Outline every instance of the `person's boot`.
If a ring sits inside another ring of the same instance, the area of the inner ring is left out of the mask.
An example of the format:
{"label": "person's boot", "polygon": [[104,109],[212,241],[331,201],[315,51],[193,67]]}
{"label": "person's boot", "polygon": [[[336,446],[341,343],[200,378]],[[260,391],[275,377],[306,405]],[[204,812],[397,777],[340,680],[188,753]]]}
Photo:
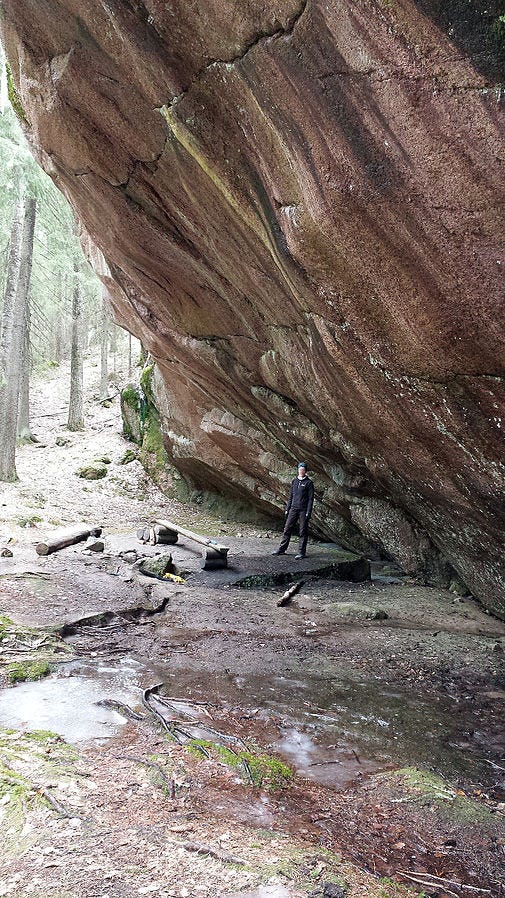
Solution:
{"label": "person's boot", "polygon": [[270,553],[274,556],[280,555],[284,555],[285,554],[285,550],[277,549]]}

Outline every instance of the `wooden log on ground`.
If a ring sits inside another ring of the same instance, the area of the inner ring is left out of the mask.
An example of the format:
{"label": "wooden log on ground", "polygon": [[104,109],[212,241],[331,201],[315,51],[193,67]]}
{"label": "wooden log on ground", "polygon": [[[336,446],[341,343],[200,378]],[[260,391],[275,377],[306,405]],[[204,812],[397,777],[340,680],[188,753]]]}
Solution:
{"label": "wooden log on ground", "polygon": [[56,531],[52,534],[51,538],[46,541],[40,542],[36,545],[36,551],[38,555],[45,556],[64,548],[87,539],[91,536],[98,537],[102,534],[102,527],[77,526],[72,528]]}
{"label": "wooden log on ground", "polygon": [[300,580],[288,589],[278,601],[277,604],[278,607],[282,607],[289,603],[294,595],[295,595],[304,584],[304,580]]}
{"label": "wooden log on ground", "polygon": [[169,529],[159,524],[155,524],[153,528],[155,541],[154,544],[173,545],[177,543],[178,538],[178,534],[176,530]]}
{"label": "wooden log on ground", "polygon": [[191,540],[204,547],[204,551],[202,554],[202,567],[205,569],[211,569],[227,567],[227,556],[229,551],[229,547],[219,544],[214,540],[179,526],[172,522],[164,520],[156,520],[154,523],[169,531],[174,532]]}
{"label": "wooden log on ground", "polygon": [[227,554],[223,554],[222,552],[211,547],[204,547],[202,550],[201,569],[208,570],[221,569],[227,566]]}

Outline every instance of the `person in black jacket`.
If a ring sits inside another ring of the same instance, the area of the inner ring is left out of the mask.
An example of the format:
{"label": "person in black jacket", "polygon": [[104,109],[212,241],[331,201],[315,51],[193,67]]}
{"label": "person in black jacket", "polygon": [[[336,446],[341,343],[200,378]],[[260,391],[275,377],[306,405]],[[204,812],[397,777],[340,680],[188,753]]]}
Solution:
{"label": "person in black jacket", "polygon": [[291,536],[297,522],[299,522],[299,551],[295,558],[300,559],[305,558],[308,535],[308,525],[312,511],[314,498],[314,487],[313,482],[307,475],[307,462],[298,462],[298,476],[292,480],[289,499],[285,511],[285,524],[281,542],[279,548],[271,554],[276,555],[285,554],[289,544]]}

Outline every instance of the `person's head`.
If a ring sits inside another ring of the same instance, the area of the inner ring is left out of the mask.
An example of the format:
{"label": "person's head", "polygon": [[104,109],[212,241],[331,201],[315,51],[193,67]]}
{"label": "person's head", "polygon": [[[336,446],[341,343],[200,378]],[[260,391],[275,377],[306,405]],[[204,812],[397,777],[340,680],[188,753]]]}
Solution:
{"label": "person's head", "polygon": [[303,478],[307,473],[307,469],[308,467],[306,462],[302,461],[298,463],[298,475]]}

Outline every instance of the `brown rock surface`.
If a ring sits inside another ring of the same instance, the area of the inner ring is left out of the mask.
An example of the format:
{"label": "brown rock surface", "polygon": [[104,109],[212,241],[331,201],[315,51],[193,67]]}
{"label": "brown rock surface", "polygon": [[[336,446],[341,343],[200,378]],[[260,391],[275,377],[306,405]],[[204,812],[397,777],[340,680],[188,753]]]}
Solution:
{"label": "brown rock surface", "polygon": [[4,0],[2,28],[35,154],[69,198],[110,265],[117,315],[153,352],[164,380],[163,417],[167,451],[178,469],[198,485],[244,496],[266,509],[280,508],[297,454],[307,456],[315,474],[318,500],[314,520],[319,531],[359,550],[374,547],[432,580],[448,578],[452,569],[496,613],[505,613],[504,528],[504,317],[503,38],[501,2],[420,0],[272,0],[176,2],[99,0]]}

